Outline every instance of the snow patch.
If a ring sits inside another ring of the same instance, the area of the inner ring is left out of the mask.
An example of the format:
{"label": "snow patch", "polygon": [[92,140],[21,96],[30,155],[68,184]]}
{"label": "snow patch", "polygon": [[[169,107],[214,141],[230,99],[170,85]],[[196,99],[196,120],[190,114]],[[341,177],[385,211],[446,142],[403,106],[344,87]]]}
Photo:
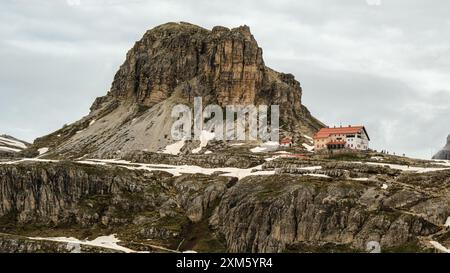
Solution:
{"label": "snow patch", "polygon": [[434,162],[432,163],[439,165],[450,167],[450,160],[433,160]]}
{"label": "snow patch", "polygon": [[450,227],[450,217],[448,217],[445,224],[443,225],[446,227]]}
{"label": "snow patch", "polygon": [[206,150],[204,154],[212,154],[214,152],[208,150],[207,152]]}
{"label": "snow patch", "polygon": [[267,175],[274,175],[276,171],[263,171],[261,165],[251,168],[245,169],[233,168],[229,167],[225,168],[204,168],[199,166],[191,165],[179,165],[157,164],[132,163],[128,161],[120,160],[111,160],[93,159],[88,160],[78,161],[76,162],[83,164],[98,165],[102,165],[113,164],[116,166],[122,167],[133,170],[158,171],[163,171],[171,174],[175,176],[179,176],[183,174],[201,174],[210,175],[217,172],[222,173],[221,176],[234,177],[240,179],[244,178],[248,176]]}
{"label": "snow patch", "polygon": [[279,143],[277,142],[273,142],[269,141],[262,144],[261,146],[257,147],[254,148],[250,150],[253,153],[259,153],[273,151],[278,149],[279,145]]}
{"label": "snow patch", "polygon": [[241,146],[245,144],[246,143],[234,143],[232,144],[228,145],[230,146]]}
{"label": "snow patch", "polygon": [[312,143],[313,143],[313,138],[307,135],[303,135],[303,137],[305,137],[307,139]]}
{"label": "snow patch", "polygon": [[308,150],[310,152],[312,152],[314,150],[314,146],[306,144],[307,143],[303,143],[302,146]]}
{"label": "snow patch", "polygon": [[388,185],[387,184],[383,184],[381,188],[385,190],[388,189]]}
{"label": "snow patch", "polygon": [[89,126],[93,125],[96,121],[95,119],[94,119],[90,121]]}
{"label": "snow patch", "polygon": [[297,169],[304,170],[310,170],[308,171],[321,170],[322,168],[322,166],[313,166],[309,167],[305,167],[299,168]]}
{"label": "snow patch", "polygon": [[350,180],[359,181],[367,181],[370,179],[368,178],[353,178]]}
{"label": "snow patch", "polygon": [[277,156],[270,157],[265,159],[266,162],[269,162],[285,156],[286,155],[275,155]]}
{"label": "snow patch", "polygon": [[104,248],[111,249],[127,253],[132,253],[137,251],[135,251],[117,244],[121,241],[117,239],[115,234],[107,236],[101,236],[91,241],[87,240],[81,240],[71,237],[51,237],[47,238],[43,237],[28,237],[32,240],[49,241],[60,242],[65,243],[85,245]]}
{"label": "snow patch", "polygon": [[215,133],[209,132],[204,130],[201,132],[200,139],[200,146],[192,151],[193,154],[199,153],[202,149],[202,148],[206,147],[209,141],[215,138]]}
{"label": "snow patch", "polygon": [[38,149],[39,155],[42,155],[48,152],[49,150],[49,148],[47,147],[42,148]]}
{"label": "snow patch", "polygon": [[393,164],[382,163],[370,162],[362,163],[364,162],[355,162],[353,163],[364,164],[379,166],[384,166],[389,167],[393,169],[404,171],[408,171],[418,173],[424,173],[438,171],[447,170],[450,168],[433,168],[417,167],[405,165]]}
{"label": "snow patch", "polygon": [[174,143],[167,146],[166,147],[161,153],[167,154],[178,155],[183,147],[185,143],[185,139],[183,137],[183,139],[179,141]]}
{"label": "snow patch", "polygon": [[0,146],[0,150],[4,151],[19,152],[22,150],[20,149],[12,148],[8,147]]}
{"label": "snow patch", "polygon": [[324,178],[331,178],[330,176],[322,174],[304,174],[307,176],[317,177]]}
{"label": "snow patch", "polygon": [[10,146],[21,149],[25,149],[27,148],[25,144],[19,141],[3,137],[0,137],[0,144],[4,144],[5,145]]}
{"label": "snow patch", "polygon": [[284,155],[288,154],[292,154],[290,152],[284,151],[278,151],[274,153],[277,154],[286,154]]}
{"label": "snow patch", "polygon": [[27,159],[22,159],[15,161],[0,162],[0,165],[11,165],[29,161],[32,162],[60,162],[57,160],[44,159],[34,158],[25,158]]}
{"label": "snow patch", "polygon": [[430,244],[434,247],[440,251],[447,253],[450,253],[450,250],[443,246],[443,245],[436,241],[430,241]]}

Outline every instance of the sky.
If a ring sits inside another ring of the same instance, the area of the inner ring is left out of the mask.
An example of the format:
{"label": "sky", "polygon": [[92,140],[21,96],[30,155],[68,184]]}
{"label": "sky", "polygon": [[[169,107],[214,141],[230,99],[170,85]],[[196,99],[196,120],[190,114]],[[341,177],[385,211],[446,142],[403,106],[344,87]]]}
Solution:
{"label": "sky", "polygon": [[211,0],[184,1],[166,0],[2,0],[0,13],[0,131],[28,141],[49,133],[88,114],[90,106],[96,97],[104,95],[109,89],[114,75],[125,58],[126,53],[147,30],[167,22],[185,21],[208,28],[218,25],[229,27],[248,25],[263,51],[266,65],[281,72],[292,73],[303,87],[303,102],[315,116],[328,125],[365,125],[371,138],[371,148],[414,157],[429,158],[443,146],[450,129],[450,1],[446,0],[300,0],[280,0],[276,1],[258,0],[221,1]]}

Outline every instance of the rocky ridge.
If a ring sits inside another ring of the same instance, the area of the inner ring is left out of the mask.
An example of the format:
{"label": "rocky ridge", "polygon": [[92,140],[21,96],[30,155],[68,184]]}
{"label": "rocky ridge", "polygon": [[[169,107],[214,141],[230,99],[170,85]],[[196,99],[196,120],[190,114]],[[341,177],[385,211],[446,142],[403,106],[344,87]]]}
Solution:
{"label": "rocky ridge", "polygon": [[[29,160],[0,164],[0,212],[1,232],[15,236],[23,236],[92,238],[117,233],[123,245],[136,251],[187,250],[217,252],[364,252],[369,241],[379,242],[384,252],[423,252],[434,251],[430,241],[438,241],[445,246],[450,246],[449,231],[446,227],[450,215],[449,182],[450,167],[448,163],[416,161],[410,163],[410,170],[389,162],[403,162],[403,158],[377,154],[347,155],[343,161],[314,155],[311,159],[291,158],[270,153],[257,155],[262,158],[261,174],[249,172],[240,179],[232,176],[223,176],[223,170],[205,174],[194,165],[184,173],[175,174],[169,169],[189,163],[203,162],[201,158],[184,155],[177,162],[174,156],[165,163],[141,163],[117,160],[79,161],[75,162],[61,161]],[[204,167],[211,168],[222,166],[221,160]],[[248,166],[243,165],[234,172],[243,171]],[[154,160],[150,153],[148,161]],[[340,170],[342,175],[333,171]]]}
{"label": "rocky ridge", "polygon": [[27,149],[30,145],[30,144],[26,142],[10,136],[6,135],[2,134],[4,135],[0,135],[0,158],[8,158],[17,157],[23,150]]}

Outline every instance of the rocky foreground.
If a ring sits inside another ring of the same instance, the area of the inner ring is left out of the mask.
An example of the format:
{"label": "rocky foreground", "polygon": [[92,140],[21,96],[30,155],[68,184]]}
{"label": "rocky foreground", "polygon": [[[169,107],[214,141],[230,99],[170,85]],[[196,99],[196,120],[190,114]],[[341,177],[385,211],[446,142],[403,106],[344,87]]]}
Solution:
{"label": "rocky foreground", "polygon": [[[35,159],[1,162],[0,167],[0,252],[133,252],[137,251],[160,252],[194,251],[203,252],[366,252],[368,243],[372,241],[379,243],[383,252],[416,252],[447,251],[450,246],[450,163],[443,161],[423,161],[372,153],[298,156],[287,151],[281,152],[251,153],[243,146],[233,152],[234,157],[219,152],[207,155],[192,155],[176,156],[154,153],[132,153],[125,159],[88,159],[69,161]],[[108,244],[93,243],[98,238],[107,238]]]}

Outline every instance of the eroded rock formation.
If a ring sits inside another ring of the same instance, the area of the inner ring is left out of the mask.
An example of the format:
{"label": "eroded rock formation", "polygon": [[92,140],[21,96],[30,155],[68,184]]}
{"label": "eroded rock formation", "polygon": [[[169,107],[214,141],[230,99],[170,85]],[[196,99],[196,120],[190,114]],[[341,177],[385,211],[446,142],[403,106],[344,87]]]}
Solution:
{"label": "eroded rock formation", "polygon": [[[263,252],[322,252],[326,251],[339,252],[356,251],[363,252],[370,241],[379,242],[383,251],[414,252],[428,251],[429,241],[435,239],[447,244],[445,224],[450,214],[450,204],[446,193],[450,187],[449,170],[426,173],[404,173],[387,168],[353,163],[339,163],[340,170],[347,174],[333,177],[316,176],[312,169],[308,175],[288,174],[282,173],[266,176],[249,176],[242,179],[221,176],[220,172],[211,175],[195,174],[182,174],[177,177],[161,171],[132,170],[116,164],[109,164],[105,166],[65,162],[23,163],[0,165],[0,231],[9,234],[25,233],[52,236],[72,236],[83,239],[89,236],[115,234],[130,248],[151,251],[155,250],[147,242],[173,249],[194,249],[198,251]],[[15,247],[28,251],[39,250],[39,244],[8,238],[0,239],[0,251],[14,251]],[[268,161],[263,170],[269,170],[285,160]],[[325,172],[332,169],[331,163],[324,161],[323,168]],[[374,176],[369,180],[352,178],[347,175],[359,177]],[[304,166],[305,162],[291,160],[291,167],[296,163]],[[191,163],[202,162],[201,158],[193,157]],[[311,161],[309,166],[316,166],[321,161]]]}
{"label": "eroded rock formation", "polygon": [[120,156],[131,151],[141,150],[156,151],[172,142],[170,131],[173,120],[170,114],[173,106],[180,103],[190,104],[196,96],[202,97],[204,105],[212,103],[222,105],[280,105],[282,128],[297,136],[311,135],[324,125],[313,117],[301,101],[302,91],[300,84],[292,75],[277,72],[265,66],[261,49],[247,26],[230,29],[223,27],[215,27],[211,30],[186,23],[168,23],[147,31],[127,54],[126,59],[116,74],[110,90],[106,96],[96,99],[88,116],[45,137],[35,140],[34,148],[50,147],[49,157],[79,157],[83,156],[98,157]]}

